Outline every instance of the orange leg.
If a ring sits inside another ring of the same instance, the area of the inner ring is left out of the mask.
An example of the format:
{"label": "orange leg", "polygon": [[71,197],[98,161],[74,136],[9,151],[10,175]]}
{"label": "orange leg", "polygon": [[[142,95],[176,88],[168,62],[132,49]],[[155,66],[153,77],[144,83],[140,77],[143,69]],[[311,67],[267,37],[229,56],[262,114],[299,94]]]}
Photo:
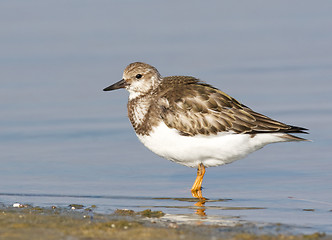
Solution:
{"label": "orange leg", "polygon": [[201,198],[202,197],[201,190],[202,183],[205,172],[205,168],[203,164],[201,164],[203,163],[199,164],[197,171],[197,176],[195,181],[191,189],[192,195],[197,198]]}

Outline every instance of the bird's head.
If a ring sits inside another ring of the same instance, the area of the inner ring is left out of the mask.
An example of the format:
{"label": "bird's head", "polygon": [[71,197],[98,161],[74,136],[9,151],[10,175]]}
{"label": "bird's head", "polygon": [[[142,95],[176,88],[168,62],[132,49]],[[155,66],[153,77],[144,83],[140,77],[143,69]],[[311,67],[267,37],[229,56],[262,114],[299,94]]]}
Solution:
{"label": "bird's head", "polygon": [[156,68],[152,66],[145,63],[139,62],[135,62],[128,65],[125,69],[123,75],[123,79],[116,83],[104,89],[104,91],[109,91],[121,88],[125,88],[129,91],[130,95],[129,94],[129,99],[133,99],[139,96],[145,95],[157,87],[162,80],[161,76]]}

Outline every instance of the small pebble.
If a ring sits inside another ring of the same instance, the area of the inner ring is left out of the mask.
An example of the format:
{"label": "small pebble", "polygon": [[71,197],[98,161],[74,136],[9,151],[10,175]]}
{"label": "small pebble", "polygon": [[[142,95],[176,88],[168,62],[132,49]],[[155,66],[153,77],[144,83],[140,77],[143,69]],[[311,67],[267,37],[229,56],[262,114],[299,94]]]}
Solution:
{"label": "small pebble", "polygon": [[13,206],[15,208],[21,208],[25,206],[19,203],[14,203]]}
{"label": "small pebble", "polygon": [[84,206],[80,204],[70,204],[69,206],[72,210],[77,209],[82,209]]}

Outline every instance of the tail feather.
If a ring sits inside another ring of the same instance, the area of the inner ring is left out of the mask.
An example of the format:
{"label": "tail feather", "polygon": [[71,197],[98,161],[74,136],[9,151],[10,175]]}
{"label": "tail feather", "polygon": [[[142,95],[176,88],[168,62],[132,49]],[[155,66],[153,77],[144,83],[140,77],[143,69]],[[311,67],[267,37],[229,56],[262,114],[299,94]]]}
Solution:
{"label": "tail feather", "polygon": [[299,133],[308,134],[308,129],[302,127],[292,126],[288,126],[290,127],[289,129],[285,129],[284,132],[287,133]]}
{"label": "tail feather", "polygon": [[[291,134],[286,133],[282,135],[281,138],[283,138],[287,140],[288,141],[312,141],[310,140],[296,136],[295,136]],[[305,133],[307,132],[302,132]]]}
{"label": "tail feather", "polygon": [[310,141],[310,140],[296,136],[295,136],[289,133],[297,133],[308,134],[308,129],[302,127],[294,126],[289,126],[289,128],[284,130],[283,132],[286,133],[281,137],[287,139],[289,141]]}

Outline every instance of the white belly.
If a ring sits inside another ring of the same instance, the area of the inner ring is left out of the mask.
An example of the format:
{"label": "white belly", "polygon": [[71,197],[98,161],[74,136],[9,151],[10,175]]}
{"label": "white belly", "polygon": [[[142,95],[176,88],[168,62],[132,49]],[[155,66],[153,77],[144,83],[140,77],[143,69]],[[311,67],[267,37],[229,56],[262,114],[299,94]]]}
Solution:
{"label": "white belly", "polygon": [[137,135],[141,142],[149,149],[158,155],[167,159],[189,167],[196,167],[201,163],[208,167],[226,164],[242,158],[270,143],[286,141],[279,136],[283,135],[276,133],[272,134],[257,134],[256,136],[252,137],[248,134],[221,133],[217,135],[203,136],[203,135],[191,137],[179,135],[176,129],[169,129],[162,121],[157,127],[153,128],[151,134],[148,136]]}

